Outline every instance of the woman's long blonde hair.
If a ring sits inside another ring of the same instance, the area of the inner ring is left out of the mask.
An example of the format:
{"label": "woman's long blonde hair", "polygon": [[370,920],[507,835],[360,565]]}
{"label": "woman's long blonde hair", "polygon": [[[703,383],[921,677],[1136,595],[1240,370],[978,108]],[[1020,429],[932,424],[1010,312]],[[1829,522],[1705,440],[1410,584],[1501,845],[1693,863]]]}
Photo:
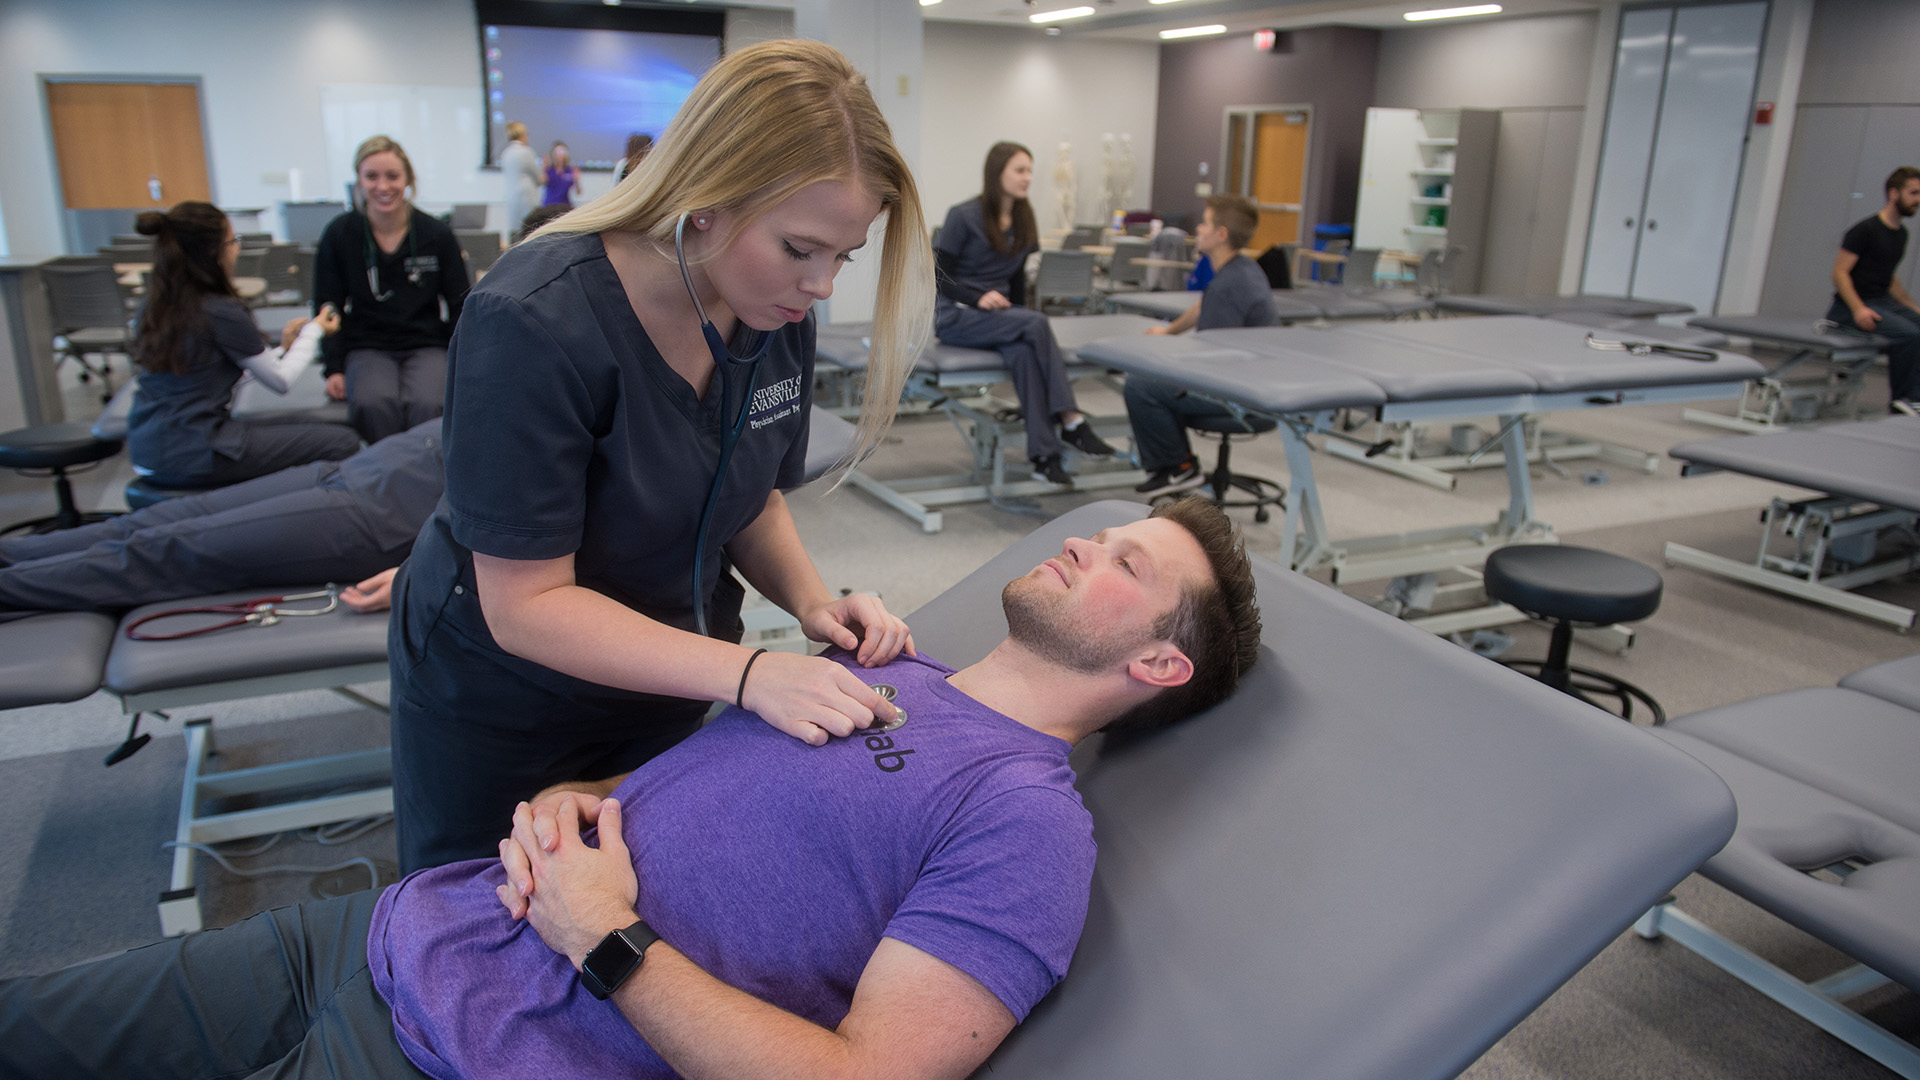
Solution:
{"label": "woman's long blonde hair", "polygon": [[935,275],[923,212],[913,178],[862,75],[833,47],[809,40],[789,39],[761,43],[730,54],[703,76],[651,152],[623,184],[543,228],[540,233],[637,232],[668,251],[679,215],[705,210],[732,212],[745,224],[812,184],[826,180],[854,181],[881,201],[886,219],[865,397],[851,461],[857,462],[878,445],[893,418],[907,374],[932,332]]}

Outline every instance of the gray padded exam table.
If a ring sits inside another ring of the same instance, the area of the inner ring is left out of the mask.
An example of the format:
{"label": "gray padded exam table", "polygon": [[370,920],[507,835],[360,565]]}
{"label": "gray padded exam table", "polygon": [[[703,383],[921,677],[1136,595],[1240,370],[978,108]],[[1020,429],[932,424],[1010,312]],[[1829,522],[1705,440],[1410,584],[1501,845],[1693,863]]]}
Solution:
{"label": "gray padded exam table", "polygon": [[[1299,322],[1394,319],[1433,310],[1433,303],[1423,298],[1411,298],[1402,293],[1373,290],[1347,291],[1337,287],[1272,289],[1276,313],[1282,325]],[[1116,310],[1141,314],[1170,321],[1187,311],[1203,294],[1198,291],[1152,292],[1111,294],[1108,303]]]}
{"label": "gray padded exam table", "polygon": [[1586,312],[1640,318],[1650,318],[1661,315],[1688,314],[1695,310],[1692,305],[1678,302],[1620,297],[1595,294],[1578,294],[1570,296],[1524,296],[1500,294],[1439,295],[1435,303],[1442,312],[1491,316],[1514,315],[1546,316],[1568,312]]}
{"label": "gray padded exam table", "polygon": [[1739,827],[1728,845],[1701,868],[1702,875],[1858,960],[1856,965],[1812,983],[1802,981],[1668,902],[1656,906],[1636,927],[1644,937],[1670,937],[1905,1077],[1920,1080],[1920,1050],[1843,1005],[1844,1000],[1892,982],[1920,991],[1920,785],[1915,782],[1920,753],[1920,656],[1857,671],[1835,688],[1793,690],[1676,719],[1654,733],[1709,766],[1730,785],[1738,805]]}
{"label": "gray padded exam table", "polygon": [[[1479,565],[1487,553],[1507,543],[1551,541],[1552,527],[1536,519],[1522,421],[1545,412],[1733,397],[1761,365],[1730,353],[1708,362],[1590,350],[1580,327],[1525,316],[1357,325],[1326,331],[1294,327],[1206,331],[1189,336],[1110,339],[1081,349],[1082,358],[1126,371],[1163,377],[1236,409],[1277,420],[1291,476],[1280,558],[1303,572],[1328,565],[1338,581],[1365,581]],[[1313,473],[1309,434],[1321,434],[1330,448],[1345,438],[1334,412],[1364,409],[1383,423],[1414,423],[1468,416],[1498,416],[1503,429],[1483,450],[1502,449],[1510,494],[1509,508],[1492,524],[1335,544],[1328,532]],[[1420,624],[1441,633],[1514,621],[1513,610],[1496,607],[1420,620]]]}
{"label": "gray padded exam table", "polygon": [[[1734,815],[1726,789],[1707,769],[1637,729],[1262,559],[1253,560],[1266,624],[1262,656],[1233,699],[1188,723],[1124,746],[1097,736],[1075,749],[1074,762],[1100,845],[1088,923],[1067,978],[977,1073],[995,1080],[1282,1077],[1423,1079],[1457,1075],[1731,835]],[[1141,505],[1100,501],[1051,522],[909,617],[920,649],[956,666],[978,660],[1004,633],[999,588],[1074,537],[1143,516]]]}
{"label": "gray padded exam table", "polygon": [[[933,340],[922,352],[902,391],[905,399],[945,413],[967,442],[972,458],[968,472],[882,481],[861,467],[849,472],[846,481],[918,523],[925,533],[939,532],[943,525],[942,506],[985,501],[1009,509],[1028,510],[1018,500],[1068,491],[1045,481],[1008,478],[1005,449],[1024,445],[1024,426],[1008,414],[1018,403],[992,397],[989,389],[1008,380],[1005,364],[997,350],[949,346]],[[1059,345],[1067,355],[1071,379],[1100,377],[1104,370],[1075,362],[1076,351],[1092,341],[1114,336],[1141,336],[1159,321],[1135,314],[1050,317],[1049,321]],[[816,373],[863,373],[868,363],[870,324],[828,324],[819,328],[816,345]],[[1089,459],[1068,449],[1067,464],[1075,479],[1073,491],[1135,486],[1145,476],[1128,464]],[[1125,418],[1089,418],[1103,434],[1115,439],[1126,433]]]}
{"label": "gray padded exam table", "polygon": [[[1687,409],[1683,416],[1691,421],[1748,433],[1773,431],[1794,423],[1807,423],[1825,418],[1856,419],[1859,390],[1869,368],[1891,343],[1882,336],[1840,329],[1822,320],[1755,315],[1705,315],[1688,320],[1688,326],[1730,335],[1792,354],[1788,360],[1748,386],[1733,416]],[[1790,377],[1812,371],[1810,380]]]}
{"label": "gray padded exam table", "polygon": [[[1758,552],[1752,561],[1740,561],[1671,542],[1665,547],[1666,560],[1888,623],[1904,631],[1916,625],[1915,610],[1848,591],[1854,588],[1920,570],[1920,554],[1912,543],[1920,517],[1920,417],[1896,417],[1753,435],[1698,440],[1673,447],[1668,453],[1684,463],[1683,476],[1723,470],[1813,489],[1826,494],[1807,500],[1774,499],[1761,516]],[[1905,534],[1908,552],[1876,558],[1876,542],[1883,533]],[[1773,554],[1777,531],[1788,553]]]}

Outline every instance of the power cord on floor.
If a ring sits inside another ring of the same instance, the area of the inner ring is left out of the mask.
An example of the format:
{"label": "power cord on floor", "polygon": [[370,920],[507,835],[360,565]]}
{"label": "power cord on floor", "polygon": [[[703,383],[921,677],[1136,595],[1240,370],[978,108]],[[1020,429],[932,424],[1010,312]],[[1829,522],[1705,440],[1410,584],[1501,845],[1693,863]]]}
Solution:
{"label": "power cord on floor", "polygon": [[[212,845],[196,842],[167,841],[162,844],[163,849],[186,847],[209,857],[229,873],[242,878],[303,874],[312,875],[311,891],[316,898],[327,899],[368,888],[379,888],[383,872],[378,862],[370,857],[358,857],[328,866],[290,865],[250,868],[237,867],[231,860],[257,857],[275,847],[289,832],[270,835],[247,850],[220,850]],[[305,829],[292,834],[323,846],[336,846],[349,843],[392,821],[392,814],[377,816]],[[365,868],[369,875],[369,882],[365,887],[345,880],[339,875],[355,867]]]}

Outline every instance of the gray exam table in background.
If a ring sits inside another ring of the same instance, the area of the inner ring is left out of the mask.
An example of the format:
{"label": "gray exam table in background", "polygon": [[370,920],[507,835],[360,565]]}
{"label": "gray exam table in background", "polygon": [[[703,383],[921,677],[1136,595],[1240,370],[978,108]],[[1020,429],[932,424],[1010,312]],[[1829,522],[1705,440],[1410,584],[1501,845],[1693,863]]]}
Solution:
{"label": "gray exam table in background", "polygon": [[[1672,447],[1669,455],[1683,462],[1683,475],[1723,470],[1793,485],[1825,494],[1805,499],[1774,498],[1762,515],[1756,556],[1744,561],[1670,542],[1665,547],[1665,560],[1888,623],[1904,631],[1916,625],[1915,610],[1851,592],[1856,587],[1920,570],[1920,555],[1910,544],[1920,517],[1920,418],[1897,416],[1876,420],[1694,441]],[[1886,532],[1902,533],[1909,541],[1904,553],[1877,554],[1878,539]]]}
{"label": "gray exam table in background", "polygon": [[1663,315],[1692,313],[1695,309],[1686,303],[1588,294],[1565,296],[1525,296],[1502,294],[1462,294],[1437,296],[1436,304],[1440,311],[1458,314],[1487,315],[1522,315],[1545,316],[1570,312],[1583,312],[1640,318],[1650,318]]}
{"label": "gray exam table in background", "polygon": [[1823,419],[1856,419],[1860,386],[1875,359],[1891,344],[1885,337],[1840,328],[1823,320],[1761,315],[1704,315],[1687,320],[1689,327],[1726,334],[1791,354],[1787,361],[1748,385],[1733,416],[1690,409],[1682,413],[1687,420],[1742,432],[1760,433]]}
{"label": "gray exam table in background", "polygon": [[[1448,1078],[1468,1065],[1732,835],[1734,810],[1725,786],[1701,765],[1635,728],[1265,560],[1254,560],[1266,626],[1262,656],[1233,698],[1200,718],[1125,746],[1095,735],[1073,755],[1099,847],[1089,920],[1069,975],[977,1074],[998,1079]],[[1101,501],[1054,520],[909,617],[919,648],[957,666],[980,658],[1006,632],[998,601],[1001,585],[1059,550],[1060,541],[1143,516],[1140,505]]]}

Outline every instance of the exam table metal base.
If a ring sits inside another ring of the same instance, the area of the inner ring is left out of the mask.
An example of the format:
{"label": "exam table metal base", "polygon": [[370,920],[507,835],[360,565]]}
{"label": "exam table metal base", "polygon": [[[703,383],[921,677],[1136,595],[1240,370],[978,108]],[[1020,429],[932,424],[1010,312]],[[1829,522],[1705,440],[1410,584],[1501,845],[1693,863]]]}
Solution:
{"label": "exam table metal base", "polygon": [[[1864,560],[1838,568],[1833,557],[1835,545],[1851,541],[1870,550],[1879,534],[1892,529],[1913,538],[1920,515],[1876,507],[1851,498],[1828,497],[1794,502],[1776,498],[1762,514],[1758,555],[1747,563],[1669,541],[1664,556],[1669,565],[1683,565],[1890,624],[1904,633],[1916,624],[1914,609],[1852,593],[1858,586],[1920,571],[1920,550],[1876,562]],[[1791,555],[1777,555],[1772,552],[1776,532],[1796,542]]]}
{"label": "exam table metal base", "polygon": [[1813,983],[1804,982],[1736,943],[1676,907],[1670,899],[1650,909],[1632,929],[1644,939],[1669,938],[1828,1032],[1907,1080],[1920,1080],[1920,1050],[1845,1006],[1843,1001],[1887,984],[1891,980],[1860,964]]}
{"label": "exam table metal base", "polygon": [[[1858,396],[1869,370],[1880,353],[1876,347],[1865,347],[1828,353],[1805,348],[1763,378],[1746,383],[1733,416],[1690,408],[1683,409],[1682,416],[1687,421],[1744,433],[1764,433],[1817,423],[1858,419]],[[1813,379],[1788,379],[1788,373],[1817,366],[1823,371]]]}

